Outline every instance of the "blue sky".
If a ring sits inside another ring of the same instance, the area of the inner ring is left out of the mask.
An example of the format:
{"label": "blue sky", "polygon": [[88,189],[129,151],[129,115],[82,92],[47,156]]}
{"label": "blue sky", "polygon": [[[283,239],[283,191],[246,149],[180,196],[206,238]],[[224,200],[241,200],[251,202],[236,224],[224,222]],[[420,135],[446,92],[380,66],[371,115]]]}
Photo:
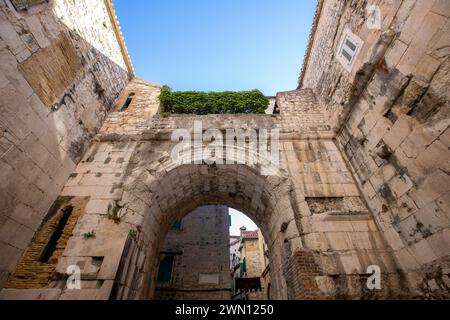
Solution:
{"label": "blue sky", "polygon": [[298,75],[302,64],[315,8],[316,0],[151,0],[113,0],[116,11],[137,76],[154,83],[167,84],[175,90],[194,90],[215,91],[260,89],[265,95],[273,95],[279,91],[291,90],[296,87]]}
{"label": "blue sky", "polygon": [[229,213],[231,216],[231,220],[230,235],[240,235],[240,227],[245,226],[249,232],[257,229],[258,227],[249,217],[239,211],[236,210],[232,208],[229,208]]}

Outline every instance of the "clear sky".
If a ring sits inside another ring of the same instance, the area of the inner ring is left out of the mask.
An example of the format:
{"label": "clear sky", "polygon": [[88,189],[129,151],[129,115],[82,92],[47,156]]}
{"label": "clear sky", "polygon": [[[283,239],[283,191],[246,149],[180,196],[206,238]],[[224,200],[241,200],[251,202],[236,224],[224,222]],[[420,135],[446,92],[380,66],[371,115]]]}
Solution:
{"label": "clear sky", "polygon": [[245,226],[249,232],[257,229],[258,228],[256,224],[248,217],[244,214],[234,209],[230,208],[229,209],[229,213],[231,216],[231,220],[230,235],[240,235],[240,227]]}
{"label": "clear sky", "polygon": [[154,83],[167,84],[175,90],[194,90],[215,91],[260,89],[265,95],[273,95],[277,92],[295,89],[305,50],[317,0],[113,0],[122,30],[137,76]]}

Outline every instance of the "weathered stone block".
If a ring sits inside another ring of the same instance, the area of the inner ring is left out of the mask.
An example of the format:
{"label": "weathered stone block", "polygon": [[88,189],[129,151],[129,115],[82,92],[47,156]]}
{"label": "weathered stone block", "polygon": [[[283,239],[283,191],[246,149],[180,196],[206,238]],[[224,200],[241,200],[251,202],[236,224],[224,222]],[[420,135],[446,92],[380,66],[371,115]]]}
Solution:
{"label": "weathered stone block", "polygon": [[409,46],[400,40],[395,40],[393,46],[390,48],[385,57],[385,60],[388,66],[395,67],[399,62],[401,58],[404,54],[408,47]]}
{"label": "weathered stone block", "polygon": [[392,127],[383,137],[383,141],[389,146],[391,150],[395,150],[404,140],[411,132],[415,123],[413,119],[406,115],[401,115]]}
{"label": "weathered stone block", "polygon": [[383,234],[389,246],[395,251],[401,250],[401,249],[405,247],[405,244],[402,239],[398,232],[393,228],[389,228],[384,231]]}
{"label": "weathered stone block", "polygon": [[409,271],[417,269],[419,267],[419,263],[418,262],[415,258],[409,247],[405,247],[394,253],[398,263],[401,267],[404,270]]}
{"label": "weathered stone block", "polygon": [[62,275],[66,275],[69,267],[75,265],[79,267],[81,271],[81,280],[92,279],[96,279],[103,262],[103,257],[62,257],[58,259],[58,263],[55,270],[58,273]]}
{"label": "weathered stone block", "polygon": [[25,19],[25,20],[27,24],[35,39],[41,48],[44,48],[50,45],[50,42],[48,38],[45,34],[45,31],[42,26],[37,16],[30,16]]}
{"label": "weathered stone block", "polygon": [[447,227],[447,229],[441,231],[441,232],[434,234],[427,239],[431,247],[438,258],[440,258],[445,257],[450,255],[449,249],[450,245],[450,231]]}
{"label": "weathered stone block", "polygon": [[401,175],[397,175],[392,178],[388,183],[389,188],[397,199],[400,198],[408,192],[414,185],[413,183],[407,174],[403,174]]}
{"label": "weathered stone block", "polygon": [[410,196],[420,208],[425,207],[430,202],[435,200],[450,190],[450,176],[442,171],[438,170],[432,174],[427,177],[421,184],[411,190],[409,194]]}
{"label": "weathered stone block", "polygon": [[[108,300],[110,297],[112,288],[114,281],[104,281],[100,283],[101,285],[99,289],[92,289],[70,290],[65,290],[58,299],[61,300]],[[98,281],[93,281],[96,283]]]}
{"label": "weathered stone block", "polygon": [[23,250],[21,250],[3,242],[0,242],[0,270],[5,271],[12,271],[23,253]]}
{"label": "weathered stone block", "polygon": [[61,293],[61,289],[25,289],[27,290],[21,289],[4,289],[0,291],[0,300],[57,300]]}
{"label": "weathered stone block", "polygon": [[410,247],[410,251],[419,264],[423,265],[431,262],[437,259],[438,258],[434,252],[427,239],[424,239],[411,246]]}
{"label": "weathered stone block", "polygon": [[325,234],[328,241],[329,247],[333,250],[339,251],[352,249],[353,247],[352,241],[350,240],[349,235],[345,232],[328,232]]}
{"label": "weathered stone block", "polygon": [[426,54],[424,54],[417,64],[414,74],[420,78],[421,78],[427,81],[430,81],[433,77],[440,66],[441,65],[440,61]]}
{"label": "weathered stone block", "polygon": [[424,235],[430,235],[434,233],[450,226],[450,220],[447,216],[445,212],[440,209],[434,201],[426,206],[415,213],[416,220],[421,224],[421,230]]}
{"label": "weathered stone block", "polygon": [[345,274],[359,274],[365,272],[365,270],[363,271],[364,268],[362,267],[357,255],[358,254],[349,252],[350,253],[342,253],[338,256],[344,270]]}
{"label": "weathered stone block", "polygon": [[327,251],[329,247],[328,244],[327,240],[324,235],[324,233],[310,233],[304,235],[303,238],[305,245],[307,248],[312,250]]}
{"label": "weathered stone block", "polygon": [[417,164],[424,174],[429,174],[436,170],[441,165],[449,159],[450,159],[450,152],[447,147],[438,140],[434,142],[422,152],[417,156],[416,161]]}

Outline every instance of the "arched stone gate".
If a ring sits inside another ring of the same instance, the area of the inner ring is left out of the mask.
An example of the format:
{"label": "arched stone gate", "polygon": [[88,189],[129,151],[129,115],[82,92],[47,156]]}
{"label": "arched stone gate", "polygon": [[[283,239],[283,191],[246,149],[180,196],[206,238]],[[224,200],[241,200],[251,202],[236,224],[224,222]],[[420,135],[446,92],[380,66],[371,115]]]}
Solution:
{"label": "arched stone gate", "polygon": [[[144,284],[142,288],[136,288],[136,294],[146,297],[151,297],[153,293],[160,248],[165,236],[175,220],[180,219],[196,208],[205,205],[220,204],[235,208],[247,214],[260,227],[269,247],[273,283],[278,292],[277,297],[286,298],[286,283],[282,274],[282,261],[290,257],[291,253],[287,251],[287,258],[282,253],[284,241],[292,241],[293,250],[300,245],[298,232],[295,225],[294,216],[289,197],[290,185],[287,177],[278,176],[264,177],[245,165],[180,165],[167,172],[165,169],[142,173],[138,178],[125,187],[124,199],[132,210],[142,212],[143,218],[135,227],[141,231],[138,246],[146,258],[146,264],[141,275]],[[145,208],[134,207],[135,197],[142,199],[148,199],[148,204],[142,204]],[[287,226],[292,223],[292,227],[282,233],[278,232],[283,224]]]}
{"label": "arched stone gate", "polygon": [[[159,251],[165,235],[174,221],[201,205],[218,204],[230,206],[247,213],[260,227],[269,247],[272,299],[362,298],[391,298],[406,295],[407,288],[386,244],[362,198],[344,158],[334,142],[334,133],[327,124],[325,112],[309,90],[300,90],[278,101],[287,114],[275,115],[242,115],[166,116],[158,114],[159,105],[158,101],[159,87],[135,79],[122,94],[115,111],[109,115],[95,141],[68,181],[59,199],[48,215],[52,216],[69,207],[82,214],[63,230],[64,242],[52,258],[54,266],[49,267],[48,284],[34,287],[29,293],[62,299],[84,298],[107,299],[147,299],[153,296]],[[233,164],[189,164],[175,163],[170,154],[177,142],[171,141],[171,133],[176,129],[184,128],[192,131],[194,121],[201,121],[204,130],[212,128],[222,131],[229,129],[279,129],[279,172],[273,175],[263,175],[257,165]],[[30,279],[24,280],[19,276],[28,270],[20,265],[1,294],[11,297],[30,288]],[[81,290],[70,290],[66,287],[67,269],[77,264],[81,272]],[[373,265],[379,267],[382,287],[372,290],[367,287],[367,268]],[[132,91],[135,96],[127,111],[120,111],[120,106]],[[39,249],[39,244],[34,243],[30,252]],[[33,259],[28,252],[23,259]]]}

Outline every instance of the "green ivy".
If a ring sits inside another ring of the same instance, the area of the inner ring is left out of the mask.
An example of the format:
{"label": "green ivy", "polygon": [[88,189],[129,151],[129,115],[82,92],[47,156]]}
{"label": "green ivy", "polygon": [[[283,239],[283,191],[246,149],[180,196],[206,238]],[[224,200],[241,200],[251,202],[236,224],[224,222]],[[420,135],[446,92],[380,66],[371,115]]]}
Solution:
{"label": "green ivy", "polygon": [[163,86],[161,90],[159,98],[164,112],[166,113],[203,115],[208,114],[241,113],[265,113],[270,101],[258,90],[234,92],[229,91],[221,92],[215,92],[179,91],[172,92],[171,88],[167,86]]}

